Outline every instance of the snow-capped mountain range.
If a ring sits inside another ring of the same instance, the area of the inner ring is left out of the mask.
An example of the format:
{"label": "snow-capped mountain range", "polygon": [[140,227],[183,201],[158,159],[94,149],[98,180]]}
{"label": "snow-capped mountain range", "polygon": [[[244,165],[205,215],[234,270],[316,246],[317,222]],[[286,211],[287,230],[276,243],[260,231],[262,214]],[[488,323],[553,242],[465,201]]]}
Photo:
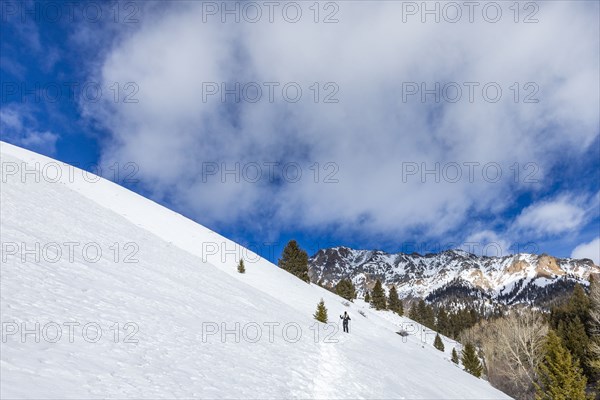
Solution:
{"label": "snow-capped mountain range", "polygon": [[357,250],[344,247],[321,249],[309,259],[309,264],[311,280],[332,288],[340,279],[349,278],[353,281],[361,295],[368,289],[372,288],[376,280],[380,279],[386,288],[395,285],[401,298],[426,298],[452,288],[461,287],[481,296],[507,304],[530,300],[553,285],[566,282],[587,284],[590,274],[600,274],[600,267],[588,259],[556,258],[548,255],[518,254],[501,257],[478,256],[461,250],[450,250],[434,254],[421,255],[417,253],[409,254],[402,253],[392,254],[381,251]]}

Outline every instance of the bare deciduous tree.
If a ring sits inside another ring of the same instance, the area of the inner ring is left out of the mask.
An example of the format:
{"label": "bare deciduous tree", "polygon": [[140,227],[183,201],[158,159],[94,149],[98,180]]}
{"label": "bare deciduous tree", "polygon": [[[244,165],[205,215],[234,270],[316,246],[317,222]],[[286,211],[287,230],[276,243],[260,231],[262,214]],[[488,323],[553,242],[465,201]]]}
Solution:
{"label": "bare deciduous tree", "polygon": [[533,383],[536,377],[537,366],[543,356],[543,346],[548,327],[540,313],[530,310],[514,310],[505,317],[490,321],[485,321],[466,331],[463,336],[463,340],[469,340],[477,344],[483,355],[488,379],[496,387],[521,400],[534,399],[534,388]]}

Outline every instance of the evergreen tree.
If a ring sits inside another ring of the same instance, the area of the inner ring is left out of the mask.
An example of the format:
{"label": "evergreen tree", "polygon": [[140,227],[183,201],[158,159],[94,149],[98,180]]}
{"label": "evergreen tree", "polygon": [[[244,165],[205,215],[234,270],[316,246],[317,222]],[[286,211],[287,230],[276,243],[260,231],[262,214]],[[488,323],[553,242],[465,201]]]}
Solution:
{"label": "evergreen tree", "polygon": [[538,368],[538,382],[535,383],[536,391],[536,400],[587,400],[585,391],[586,385],[586,379],[577,361],[572,359],[571,355],[561,342],[561,338],[552,330],[548,334],[544,348],[545,354],[543,359]]}
{"label": "evergreen tree", "polygon": [[306,252],[300,248],[295,240],[290,240],[284,249],[281,257],[278,261],[278,265],[282,268],[306,282],[310,281],[308,273],[308,256]]}
{"label": "evergreen tree", "polygon": [[451,334],[450,323],[448,314],[443,306],[442,306],[438,308],[436,325],[437,331],[443,334],[443,335],[450,336]]}
{"label": "evergreen tree", "polygon": [[370,295],[368,290],[367,289],[365,293],[364,300],[365,302],[370,303]]}
{"label": "evergreen tree", "polygon": [[558,327],[557,334],[561,339],[562,343],[569,351],[574,359],[578,360],[582,364],[587,358],[587,351],[589,344],[589,339],[586,333],[585,327],[578,317],[575,317],[574,320],[565,322],[561,321]]}
{"label": "evergreen tree", "polygon": [[436,334],[436,336],[433,344],[435,348],[443,352],[445,349],[443,342],[439,334]]}
{"label": "evergreen tree", "polygon": [[327,314],[327,310],[323,299],[317,304],[317,309],[314,315],[314,318],[319,321],[323,323],[327,323],[328,318]]}
{"label": "evergreen tree", "polygon": [[453,348],[452,352],[451,361],[456,364],[458,365],[459,363],[459,358],[455,348]]}
{"label": "evergreen tree", "polygon": [[424,299],[421,299],[417,306],[417,313],[418,319],[416,321],[432,329],[436,328],[435,327],[435,319],[433,307],[427,304]]}
{"label": "evergreen tree", "polygon": [[346,299],[351,301],[356,298],[356,291],[354,285],[350,279],[343,279],[338,282],[335,288],[335,292],[340,296]]}
{"label": "evergreen tree", "polygon": [[[446,335],[455,339],[460,337],[461,332],[474,326],[483,318],[483,314],[472,307],[467,307],[447,314],[448,318],[448,333],[444,333],[442,329],[438,328],[437,330]],[[438,326],[440,323],[440,316],[438,311]],[[442,315],[441,320],[445,319]]]}
{"label": "evergreen tree", "polygon": [[590,304],[590,300],[583,289],[580,285],[576,285],[568,301],[564,304],[553,308],[551,314],[551,324],[554,329],[558,329],[558,324],[562,321],[571,321],[578,317],[585,325],[589,317]]}
{"label": "evergreen tree", "polygon": [[394,287],[393,285],[390,289],[388,297],[388,309],[400,315],[404,314],[403,313],[403,305],[401,300],[399,299],[395,285]]}
{"label": "evergreen tree", "polygon": [[422,323],[423,325],[426,318],[427,310],[427,305],[424,299],[420,299],[417,305],[417,314],[419,318],[418,322]]}
{"label": "evergreen tree", "polygon": [[579,317],[580,321],[587,324],[588,315],[590,307],[590,300],[581,285],[577,284],[574,289],[573,293],[569,301],[569,307],[575,315],[572,317]]}
{"label": "evergreen tree", "polygon": [[466,371],[479,378],[483,372],[483,368],[481,363],[477,355],[475,347],[472,343],[468,342],[462,351],[462,363]]}
{"label": "evergreen tree", "polygon": [[382,287],[380,280],[377,280],[373,289],[371,299],[371,303],[375,308],[377,310],[386,310],[386,298],[385,293]]}
{"label": "evergreen tree", "polygon": [[398,308],[397,314],[401,316],[404,315],[404,310],[403,301],[399,299]]}
{"label": "evergreen tree", "polygon": [[245,274],[245,268],[243,259],[240,259],[240,261],[237,267],[238,272],[243,274],[244,272]]}
{"label": "evergreen tree", "polygon": [[466,320],[468,326],[474,326],[479,320],[479,314],[477,310],[473,307],[469,307],[467,311],[467,315]]}
{"label": "evergreen tree", "polygon": [[409,313],[409,318],[413,320],[414,321],[418,322],[420,319],[419,315],[418,310],[417,304],[415,304],[413,303],[410,308]]}
{"label": "evergreen tree", "polygon": [[566,303],[552,309],[550,320],[550,325],[561,340],[561,342],[571,354],[576,359],[580,362],[586,376],[590,379],[594,377],[593,364],[593,360],[588,357],[588,352],[591,343],[590,334],[590,317],[591,303],[583,288],[579,285],[576,285],[571,295]]}

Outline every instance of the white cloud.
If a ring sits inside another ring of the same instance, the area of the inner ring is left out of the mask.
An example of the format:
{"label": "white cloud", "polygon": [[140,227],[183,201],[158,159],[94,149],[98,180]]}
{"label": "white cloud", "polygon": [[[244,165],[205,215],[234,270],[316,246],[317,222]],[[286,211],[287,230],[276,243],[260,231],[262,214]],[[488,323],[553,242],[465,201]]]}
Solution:
{"label": "white cloud", "polygon": [[[597,5],[583,2],[543,2],[537,24],[516,24],[508,16],[499,23],[421,23],[417,16],[402,24],[402,2],[340,2],[339,24],[316,24],[308,17],[297,23],[220,23],[218,15],[203,24],[202,3],[191,2],[146,18],[138,31],[121,40],[103,62],[99,78],[104,82],[137,82],[139,104],[105,102],[86,111],[104,120],[113,134],[103,151],[104,162],[133,161],[140,165],[139,176],[156,197],[166,195],[205,224],[234,222],[302,228],[333,226],[348,235],[382,233],[394,236],[412,230],[422,230],[425,236],[440,236],[459,227],[479,212],[499,212],[512,203],[514,190],[534,190],[549,181],[545,173],[554,161],[548,155],[568,148],[580,153],[598,136],[598,68]],[[239,103],[202,100],[203,82],[297,82],[303,89],[303,100],[293,104],[284,102],[279,86],[275,102]],[[498,82],[504,93],[499,103],[485,102],[479,93],[474,104],[465,99],[455,103],[421,103],[417,95],[403,103],[402,83],[469,82]],[[300,163],[303,174],[299,182],[270,185],[264,179],[256,183],[202,176],[208,161],[232,168],[258,162],[266,176],[265,162]],[[556,233],[577,227],[581,222],[581,209],[565,204],[550,204],[528,211],[520,222],[541,232]],[[450,162],[461,166],[461,178],[455,183],[429,175],[402,176],[408,166],[434,168],[438,162],[441,175]],[[323,89],[324,82],[335,82],[339,90],[336,104],[313,103],[312,83],[321,82],[321,96],[332,91]],[[523,104],[526,82],[534,82],[539,88],[537,104]],[[326,162],[335,162],[337,183],[323,183]],[[536,184],[526,181],[526,163],[534,164]],[[510,88],[517,81],[521,87],[519,103]],[[475,162],[473,182],[469,180],[467,162]],[[314,182],[313,162],[319,162],[319,183]],[[496,183],[494,163],[498,164],[503,174]],[[518,162],[519,175],[509,168]]]}
{"label": "white cloud", "polygon": [[532,232],[541,235],[555,235],[568,232],[572,232],[582,226],[586,214],[584,208],[577,204],[578,201],[568,197],[564,196],[554,200],[538,202],[524,209],[515,221],[515,227],[526,232]]}
{"label": "white cloud", "polygon": [[593,260],[596,265],[600,265],[600,237],[598,237],[587,243],[583,243],[574,248],[571,254],[571,258],[581,259],[585,258]]}
{"label": "white cloud", "polygon": [[479,255],[494,257],[495,256],[506,256],[513,253],[510,242],[494,231],[488,230],[482,230],[469,235],[465,241],[463,250]]}

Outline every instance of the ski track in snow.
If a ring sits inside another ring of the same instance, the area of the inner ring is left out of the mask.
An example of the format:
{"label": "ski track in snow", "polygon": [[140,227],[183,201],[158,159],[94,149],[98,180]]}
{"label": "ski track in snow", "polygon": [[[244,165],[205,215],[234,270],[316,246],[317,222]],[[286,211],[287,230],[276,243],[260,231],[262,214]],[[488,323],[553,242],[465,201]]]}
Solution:
{"label": "ski track in snow", "polygon": [[[346,308],[339,297],[315,285],[308,285],[261,258],[246,263],[247,274],[237,274],[235,260],[219,253],[210,257],[202,253],[203,243],[223,243],[230,249],[236,245],[217,234],[110,182],[22,182],[21,176],[9,176],[2,182],[0,212],[2,241],[28,245],[72,242],[100,244],[103,252],[97,263],[88,260],[77,250],[72,261],[64,254],[57,262],[7,255],[1,266],[0,307],[2,322],[21,324],[79,322],[72,344],[65,331],[56,343],[8,334],[0,346],[0,398],[137,398],[220,398],[257,399],[306,398],[509,399],[484,381],[467,374],[448,361],[451,345],[441,354],[417,335],[403,339],[394,333],[408,319],[369,309],[359,300]],[[265,328],[256,343],[230,336],[202,336],[203,323],[233,328],[236,324],[280,322],[271,342]],[[319,324],[319,340],[315,340],[312,315],[320,298],[324,299],[333,322],[346,309],[352,318],[350,335],[339,331],[332,337],[337,343],[326,343],[324,325]],[[2,163],[47,163],[53,160],[1,142]],[[89,321],[101,325],[102,337],[93,344],[82,339],[81,327]],[[281,326],[291,321],[301,328],[301,336],[295,343],[285,339]],[[134,243],[139,247],[135,263],[124,263],[123,244]],[[136,343],[125,343],[123,325],[130,322],[137,326]],[[121,249],[118,261],[108,247],[116,242]],[[111,328],[116,321],[121,325],[117,341]],[[363,309],[367,318],[357,313]]]}

